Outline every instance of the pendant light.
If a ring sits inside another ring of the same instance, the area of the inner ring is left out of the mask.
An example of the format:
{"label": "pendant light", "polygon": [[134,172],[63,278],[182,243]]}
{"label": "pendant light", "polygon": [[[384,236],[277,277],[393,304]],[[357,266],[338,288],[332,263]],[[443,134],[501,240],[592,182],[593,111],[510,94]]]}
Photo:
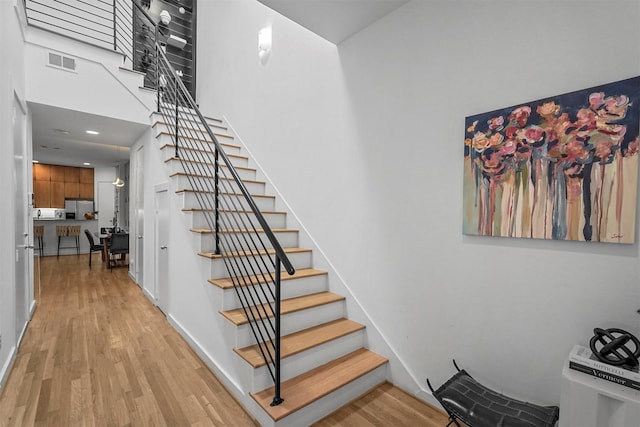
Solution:
{"label": "pendant light", "polygon": [[[120,163],[116,164],[116,178],[112,183],[115,187],[120,188],[122,188],[125,184],[125,182],[119,177],[120,173]],[[120,151],[119,150],[119,149],[120,148],[116,147],[116,152]]]}

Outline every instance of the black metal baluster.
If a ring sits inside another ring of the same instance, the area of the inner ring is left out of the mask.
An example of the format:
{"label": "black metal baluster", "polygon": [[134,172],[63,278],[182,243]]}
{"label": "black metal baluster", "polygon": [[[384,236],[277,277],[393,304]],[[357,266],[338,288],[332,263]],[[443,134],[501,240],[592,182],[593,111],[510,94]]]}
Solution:
{"label": "black metal baluster", "polygon": [[215,208],[215,253],[219,255],[221,253],[220,248],[220,240],[219,235],[220,231],[219,220],[220,220],[219,215],[219,155],[217,147],[215,148],[214,173],[214,192],[215,202],[214,200]]}
{"label": "black metal baluster", "polygon": [[275,391],[273,400],[270,406],[276,406],[284,402],[284,400],[281,396],[281,392],[280,388],[281,384],[280,368],[281,356],[281,342],[280,344],[281,336],[281,291],[280,287],[281,265],[280,259],[278,255],[275,256],[275,297],[274,306],[275,328],[275,335],[274,339],[275,343]]}

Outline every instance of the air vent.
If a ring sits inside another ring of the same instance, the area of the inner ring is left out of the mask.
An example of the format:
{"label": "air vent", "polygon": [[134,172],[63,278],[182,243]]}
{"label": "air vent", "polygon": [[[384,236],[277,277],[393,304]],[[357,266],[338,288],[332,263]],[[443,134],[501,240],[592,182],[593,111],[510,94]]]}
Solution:
{"label": "air vent", "polygon": [[61,55],[53,52],[48,52],[48,65],[59,68],[71,71],[75,71],[76,67],[76,60],[73,58]]}

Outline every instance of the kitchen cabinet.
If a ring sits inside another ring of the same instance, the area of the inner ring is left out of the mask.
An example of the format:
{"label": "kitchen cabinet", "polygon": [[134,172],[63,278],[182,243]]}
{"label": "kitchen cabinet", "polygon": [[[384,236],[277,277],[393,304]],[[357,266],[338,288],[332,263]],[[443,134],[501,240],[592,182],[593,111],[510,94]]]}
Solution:
{"label": "kitchen cabinet", "polygon": [[64,209],[65,203],[65,199],[94,199],[94,170],[91,168],[85,168],[43,164],[33,164],[33,173],[34,207],[39,208],[59,208]]}
{"label": "kitchen cabinet", "polygon": [[51,199],[50,203],[52,208],[59,208],[64,209],[65,203],[64,182],[57,182],[51,181],[51,185],[50,189],[51,193]]}
{"label": "kitchen cabinet", "polygon": [[80,184],[77,182],[66,182],[65,180],[64,187],[64,194],[65,198],[71,199],[72,198],[79,198]]}
{"label": "kitchen cabinet", "polygon": [[38,208],[45,207],[51,207],[51,200],[50,181],[40,181],[36,180],[34,183],[34,207]]}

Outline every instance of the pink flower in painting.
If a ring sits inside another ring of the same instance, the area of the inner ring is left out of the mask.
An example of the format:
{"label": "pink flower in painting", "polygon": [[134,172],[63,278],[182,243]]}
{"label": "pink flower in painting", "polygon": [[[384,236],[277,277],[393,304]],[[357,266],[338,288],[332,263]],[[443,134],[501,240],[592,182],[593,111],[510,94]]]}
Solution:
{"label": "pink flower in painting", "polygon": [[593,93],[589,95],[589,104],[591,109],[596,110],[602,105],[604,97],[604,93],[602,92],[598,92],[600,93]]}
{"label": "pink flower in painting", "polygon": [[[604,110],[606,113],[606,117],[610,120],[619,120],[625,117],[626,115],[627,108],[631,105],[628,96],[622,95],[615,97],[609,97],[604,100]],[[597,114],[601,115],[600,110]],[[604,113],[602,116],[604,117]]]}
{"label": "pink flower in painting", "polygon": [[524,127],[528,120],[531,113],[531,107],[527,106],[522,106],[517,108],[512,111],[508,118],[509,121],[513,121],[515,120],[520,127]]}
{"label": "pink flower in painting", "polygon": [[582,131],[590,131],[596,129],[596,114],[593,110],[584,108],[578,111],[577,114],[576,126]]}
{"label": "pink flower in painting", "polygon": [[536,110],[538,114],[546,119],[547,119],[551,118],[559,113],[560,109],[560,108],[555,102],[551,101],[538,106],[537,110]]}
{"label": "pink flower in painting", "polygon": [[545,132],[546,131],[542,128],[536,126],[532,126],[524,131],[524,135],[523,136],[526,141],[531,144],[533,144],[541,141],[544,136]]}
{"label": "pink flower in painting", "polygon": [[502,155],[506,157],[506,156],[510,156],[514,154],[516,152],[517,144],[516,140],[512,139],[507,139],[502,146],[499,148],[498,152]]}
{"label": "pink flower in painting", "polygon": [[494,134],[489,138],[489,146],[492,147],[496,147],[501,144],[504,138],[504,136],[502,134],[498,133]]}
{"label": "pink flower in painting", "polygon": [[490,118],[492,119],[488,120],[489,129],[493,131],[496,130],[498,131],[503,129],[504,121],[504,117],[502,116],[497,116],[499,117]]}
{"label": "pink flower in painting", "polygon": [[569,162],[573,162],[579,160],[587,160],[589,157],[589,152],[582,141],[574,138],[567,142],[565,147],[564,154],[568,157],[565,159]]}

